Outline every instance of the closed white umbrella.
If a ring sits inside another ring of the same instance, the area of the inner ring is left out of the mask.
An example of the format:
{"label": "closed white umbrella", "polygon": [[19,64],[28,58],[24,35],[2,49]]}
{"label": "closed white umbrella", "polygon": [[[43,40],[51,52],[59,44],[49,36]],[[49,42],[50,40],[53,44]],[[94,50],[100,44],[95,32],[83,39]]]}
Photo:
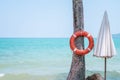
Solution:
{"label": "closed white umbrella", "polygon": [[110,32],[110,27],[108,17],[106,10],[104,14],[104,15],[100,29],[99,34],[97,39],[97,43],[95,48],[94,53],[93,55],[97,57],[100,57],[105,58],[105,72],[104,75],[105,73],[104,78],[106,80],[106,59],[109,58],[114,57],[112,56],[116,55],[116,52],[112,37],[111,33]]}

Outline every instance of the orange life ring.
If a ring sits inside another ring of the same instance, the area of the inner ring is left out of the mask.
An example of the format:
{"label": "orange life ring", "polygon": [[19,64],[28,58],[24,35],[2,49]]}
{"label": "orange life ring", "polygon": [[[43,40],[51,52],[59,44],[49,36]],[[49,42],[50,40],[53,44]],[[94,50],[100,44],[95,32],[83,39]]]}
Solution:
{"label": "orange life ring", "polygon": [[[70,47],[75,54],[79,55],[83,55],[87,54],[91,51],[94,46],[94,42],[93,38],[88,32],[81,30],[76,32],[71,36],[70,41]],[[89,41],[89,44],[87,48],[83,50],[78,49],[75,45],[75,42],[76,38],[83,36],[81,37],[87,37]]]}

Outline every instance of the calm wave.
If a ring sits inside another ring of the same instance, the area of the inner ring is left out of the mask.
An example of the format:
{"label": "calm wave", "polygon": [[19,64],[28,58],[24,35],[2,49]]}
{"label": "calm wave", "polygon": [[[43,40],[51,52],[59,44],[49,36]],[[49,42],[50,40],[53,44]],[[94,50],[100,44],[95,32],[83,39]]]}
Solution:
{"label": "calm wave", "polygon": [[[69,39],[67,38],[0,38],[0,80],[25,80],[31,80],[29,79],[36,80],[65,80],[68,74],[71,64],[72,56],[72,52],[69,47]],[[120,53],[120,39],[118,38],[114,38],[115,46],[117,51],[117,55],[110,59],[108,59],[107,66],[108,76],[109,80],[120,80],[120,62],[119,64],[120,58],[119,59]],[[104,66],[104,59],[98,58],[92,56],[93,52],[93,51],[87,55],[86,58],[86,67],[87,75],[97,72],[101,73],[103,76]],[[86,40],[85,42],[85,46],[87,46],[88,42]]]}

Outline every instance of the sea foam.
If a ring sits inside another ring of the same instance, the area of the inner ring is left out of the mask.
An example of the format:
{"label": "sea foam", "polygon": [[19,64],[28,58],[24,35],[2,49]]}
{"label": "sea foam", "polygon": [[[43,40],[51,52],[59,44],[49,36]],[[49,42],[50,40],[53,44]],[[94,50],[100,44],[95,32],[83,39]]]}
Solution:
{"label": "sea foam", "polygon": [[0,77],[2,77],[6,75],[4,73],[0,73]]}

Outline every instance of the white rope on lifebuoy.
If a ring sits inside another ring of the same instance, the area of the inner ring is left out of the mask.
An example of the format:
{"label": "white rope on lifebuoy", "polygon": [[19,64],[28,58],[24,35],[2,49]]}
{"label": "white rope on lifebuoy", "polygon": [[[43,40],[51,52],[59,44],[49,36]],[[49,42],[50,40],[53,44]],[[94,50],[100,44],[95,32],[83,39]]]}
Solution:
{"label": "white rope on lifebuoy", "polygon": [[92,50],[90,48],[86,48],[90,51]]}
{"label": "white rope on lifebuoy", "polygon": [[74,50],[74,53],[77,49],[78,48],[74,48],[73,52]]}
{"label": "white rope on lifebuoy", "polygon": [[74,33],[73,36],[75,39],[77,37]]}

